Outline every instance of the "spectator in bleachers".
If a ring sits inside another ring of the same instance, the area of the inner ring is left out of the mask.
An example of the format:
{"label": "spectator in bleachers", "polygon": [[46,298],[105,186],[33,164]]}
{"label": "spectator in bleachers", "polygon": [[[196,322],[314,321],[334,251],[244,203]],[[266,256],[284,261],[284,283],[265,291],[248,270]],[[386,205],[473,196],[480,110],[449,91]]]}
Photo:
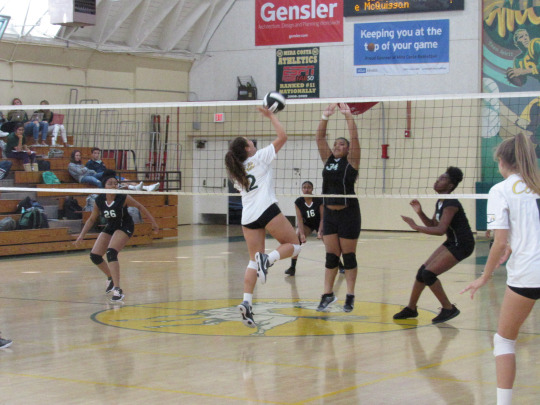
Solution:
{"label": "spectator in bleachers", "polygon": [[101,179],[104,173],[97,173],[96,171],[88,169],[87,167],[82,165],[82,156],[80,150],[74,150],[71,154],[70,162],[68,165],[68,170],[70,174],[76,181],[80,183],[84,183],[99,187],[102,187]]}
{"label": "spectator in bleachers", "polygon": [[[7,116],[7,121],[12,122],[20,122],[24,123],[28,121],[29,120],[26,111],[22,110],[12,110],[8,111]],[[22,105],[22,101],[18,98],[14,98],[12,101],[12,105]]]}
{"label": "spectator in bleachers", "polygon": [[9,130],[5,129],[4,125],[3,124],[7,122],[2,112],[0,110],[0,137],[7,137],[5,136],[9,135]]}
{"label": "spectator in bleachers", "polygon": [[[55,147],[60,146],[68,147],[70,146],[67,141],[67,135],[66,130],[64,125],[59,123],[53,124],[52,123],[54,117],[54,113],[51,110],[44,107],[44,108],[35,112],[43,114],[43,121],[45,121],[49,124],[48,131],[48,135],[52,135],[52,141],[51,146]],[[42,100],[39,105],[49,105],[49,102],[46,100]],[[62,139],[62,144],[57,144],[57,140],[59,133]]]}
{"label": "spectator in bleachers", "polygon": [[[39,142],[40,145],[46,145],[45,141],[47,136],[48,130],[48,123],[42,119],[40,120],[37,116],[33,116],[30,120],[25,110],[12,110],[8,112],[8,121],[17,122],[22,122],[24,125],[24,135],[31,136],[33,137],[34,143]],[[22,101],[18,98],[14,98],[12,101],[12,105],[22,105]],[[43,140],[39,141],[39,135],[40,131],[42,135],[42,139]]]}
{"label": "spectator in bleachers", "polygon": [[13,132],[8,135],[6,145],[6,157],[21,160],[25,171],[39,171],[36,160],[36,156],[35,152],[30,150],[26,144],[24,132],[24,125],[21,121],[15,124],[14,132]]}
{"label": "spectator in bleachers", "polygon": [[[98,173],[102,173],[107,169],[105,165],[101,159],[101,151],[99,147],[94,147],[91,151],[91,158],[86,164],[87,168],[94,171]],[[139,190],[154,191],[158,188],[160,184],[159,182],[148,186],[144,186],[142,182],[138,183],[124,178],[119,176],[118,180],[121,181],[120,187],[126,187],[131,190]]]}
{"label": "spectator in bleachers", "polygon": [[8,160],[4,160],[0,161],[0,180],[4,179],[8,174],[12,166],[12,162]]}

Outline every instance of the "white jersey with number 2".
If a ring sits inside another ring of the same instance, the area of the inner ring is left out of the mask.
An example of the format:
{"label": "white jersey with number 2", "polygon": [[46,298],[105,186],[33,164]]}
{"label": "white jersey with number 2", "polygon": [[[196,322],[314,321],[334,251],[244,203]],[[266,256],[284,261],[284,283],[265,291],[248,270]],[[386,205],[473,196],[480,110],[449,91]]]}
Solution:
{"label": "white jersey with number 2", "polygon": [[525,288],[540,288],[540,196],[530,190],[520,176],[512,173],[508,178],[492,187],[488,195],[487,216],[488,229],[492,230],[499,229],[509,229],[509,241],[512,253],[507,263],[507,284],[512,287]]}
{"label": "white jersey with number 2", "polygon": [[249,182],[249,186],[248,190],[243,189],[239,184],[235,184],[235,188],[239,190],[241,194],[243,208],[241,221],[242,225],[246,225],[256,221],[269,206],[277,202],[274,189],[272,162],[276,156],[274,145],[272,144],[259,150],[252,156],[245,160],[243,164],[246,171]]}

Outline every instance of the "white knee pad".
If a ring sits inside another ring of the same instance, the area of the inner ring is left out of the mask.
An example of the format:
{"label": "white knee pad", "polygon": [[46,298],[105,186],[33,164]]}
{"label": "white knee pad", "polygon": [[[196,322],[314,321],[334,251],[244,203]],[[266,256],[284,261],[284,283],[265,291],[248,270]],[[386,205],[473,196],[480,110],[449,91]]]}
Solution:
{"label": "white knee pad", "polygon": [[293,244],[293,255],[291,256],[295,257],[298,256],[300,252],[302,247],[301,245]]}
{"label": "white knee pad", "polygon": [[255,261],[250,260],[247,266],[247,268],[248,268],[252,269],[257,270],[258,268],[257,262]]}
{"label": "white knee pad", "polygon": [[494,342],[494,348],[493,352],[495,357],[506,354],[515,354],[515,340],[512,340],[504,338],[497,333],[496,333],[493,340]]}

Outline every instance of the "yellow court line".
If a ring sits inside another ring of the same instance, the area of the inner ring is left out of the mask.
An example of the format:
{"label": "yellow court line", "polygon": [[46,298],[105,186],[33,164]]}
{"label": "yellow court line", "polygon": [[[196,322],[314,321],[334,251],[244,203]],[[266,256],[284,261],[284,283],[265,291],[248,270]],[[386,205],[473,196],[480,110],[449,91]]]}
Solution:
{"label": "yellow court line", "polygon": [[[461,360],[468,358],[477,356],[491,350],[491,348],[471,353],[454,358],[417,368],[396,373],[357,385],[314,397],[297,402],[290,405],[302,405],[314,401],[331,397],[340,394],[356,390],[360,388],[379,383],[385,381],[405,376],[424,370]],[[472,383],[491,384],[496,385],[495,380],[493,383],[470,380],[459,380],[455,379],[451,381],[454,381]],[[450,379],[441,379],[434,377],[428,377],[437,380],[452,380]],[[424,375],[422,378],[426,378]]]}
{"label": "yellow court line", "polygon": [[139,386],[133,385],[108,383],[104,382],[81,380],[58,377],[54,377],[35,375],[4,372],[0,371],[0,375],[19,377],[31,378],[43,380],[65,382],[81,384],[102,386],[150,391],[171,393],[204,397],[211,398],[217,398],[221,399],[263,403],[282,405],[289,405],[289,403],[283,402],[262,400],[229,396],[223,395],[201,393],[188,391],[154,387]]}
{"label": "yellow court line", "polygon": [[[271,401],[228,396],[162,388],[109,383],[95,381],[91,381],[36,375],[5,372],[0,371],[0,375],[32,378],[55,381],[60,381],[91,385],[107,386],[119,388],[134,389],[150,391],[163,392],[214,398],[281,405],[302,405],[311,402],[331,397],[385,381],[409,375],[421,371],[477,356],[483,354],[492,350],[491,347],[443,361],[412,369],[384,376],[371,381],[295,402]],[[228,359],[197,356],[192,356],[125,349],[119,351],[143,354],[168,356],[218,361],[241,362],[253,364],[310,369],[318,369],[330,371],[344,371],[353,373],[372,374],[378,374],[373,372],[365,371],[341,369],[298,365],[299,364],[288,364],[265,362],[252,362],[239,359]],[[496,381],[490,382],[485,382],[473,380],[464,380],[430,377],[424,376],[421,378],[429,378],[437,380],[452,381],[470,383],[495,385]],[[76,347],[71,347],[70,350],[74,350],[94,347],[99,350],[114,350],[118,351],[118,348],[99,348],[100,343],[92,345],[83,345]],[[536,340],[539,336],[529,336],[520,341]],[[538,388],[538,386],[530,386],[514,385],[517,387]],[[139,340],[140,337],[133,337],[128,340]]]}

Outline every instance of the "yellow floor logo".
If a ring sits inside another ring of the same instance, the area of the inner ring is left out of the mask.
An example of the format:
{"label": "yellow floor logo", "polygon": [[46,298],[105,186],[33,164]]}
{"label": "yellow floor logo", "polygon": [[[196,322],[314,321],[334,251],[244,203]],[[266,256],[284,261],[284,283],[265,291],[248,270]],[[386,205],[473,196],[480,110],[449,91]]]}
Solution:
{"label": "yellow floor logo", "polygon": [[167,333],[203,335],[252,336],[312,336],[358,334],[402,330],[431,324],[432,312],[418,309],[419,318],[397,321],[392,319],[393,315],[402,308],[398,305],[370,302],[356,302],[354,310],[346,314],[340,305],[332,305],[328,312],[316,312],[318,301],[310,300],[270,299],[259,299],[254,302],[253,311],[257,328],[248,328],[243,325],[237,306],[240,302],[237,298],[223,300],[198,300],[127,306],[95,313],[92,317],[95,321],[107,325],[130,329]]}

